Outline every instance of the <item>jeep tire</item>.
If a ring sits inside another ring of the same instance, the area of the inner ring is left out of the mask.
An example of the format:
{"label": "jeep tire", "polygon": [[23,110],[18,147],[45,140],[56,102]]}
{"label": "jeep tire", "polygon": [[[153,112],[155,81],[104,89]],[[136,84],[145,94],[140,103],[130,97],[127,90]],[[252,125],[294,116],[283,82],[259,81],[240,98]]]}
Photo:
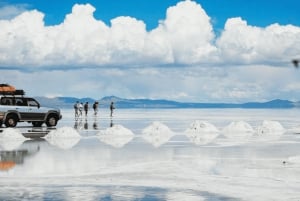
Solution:
{"label": "jeep tire", "polygon": [[52,127],[57,125],[58,119],[56,115],[50,114],[47,118],[46,123],[47,127]]}
{"label": "jeep tire", "polygon": [[8,114],[10,115],[7,115],[5,122],[6,127],[16,127],[18,121],[18,117],[17,116],[13,114]]}

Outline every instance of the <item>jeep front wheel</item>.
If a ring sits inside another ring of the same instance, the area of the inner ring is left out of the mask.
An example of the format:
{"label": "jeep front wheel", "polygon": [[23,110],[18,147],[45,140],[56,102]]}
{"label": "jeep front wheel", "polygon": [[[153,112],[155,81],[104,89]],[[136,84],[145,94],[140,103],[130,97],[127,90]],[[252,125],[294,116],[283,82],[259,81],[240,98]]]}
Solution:
{"label": "jeep front wheel", "polygon": [[52,127],[57,125],[58,118],[54,115],[49,115],[46,121],[46,125],[49,127]]}
{"label": "jeep front wheel", "polygon": [[18,120],[17,116],[15,115],[8,115],[6,118],[5,123],[6,127],[16,127]]}

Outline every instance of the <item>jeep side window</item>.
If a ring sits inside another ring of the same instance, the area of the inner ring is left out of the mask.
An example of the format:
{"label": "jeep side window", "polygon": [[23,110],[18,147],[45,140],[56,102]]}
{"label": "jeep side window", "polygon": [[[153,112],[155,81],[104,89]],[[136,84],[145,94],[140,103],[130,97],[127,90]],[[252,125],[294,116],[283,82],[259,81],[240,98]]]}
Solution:
{"label": "jeep side window", "polygon": [[26,106],[26,103],[24,103],[24,100],[19,98],[16,98],[15,101],[15,105],[20,106]]}
{"label": "jeep side window", "polygon": [[2,98],[1,103],[3,105],[12,105],[12,100],[7,98]]}
{"label": "jeep side window", "polygon": [[28,106],[38,107],[39,109],[39,103],[33,99],[30,99],[26,102],[28,102]]}

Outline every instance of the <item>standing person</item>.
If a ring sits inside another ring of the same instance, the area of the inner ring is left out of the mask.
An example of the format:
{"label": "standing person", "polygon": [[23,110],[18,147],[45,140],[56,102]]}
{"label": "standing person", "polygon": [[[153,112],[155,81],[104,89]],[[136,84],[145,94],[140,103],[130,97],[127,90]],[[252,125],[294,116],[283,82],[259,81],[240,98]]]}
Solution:
{"label": "standing person", "polygon": [[110,113],[111,111],[110,115],[112,118],[113,114],[113,110],[115,109],[114,102],[111,102],[110,107]]}
{"label": "standing person", "polygon": [[82,101],[79,105],[79,115],[82,117],[83,104]]}
{"label": "standing person", "polygon": [[85,116],[87,116],[89,107],[88,103],[87,101],[84,105]]}
{"label": "standing person", "polygon": [[98,111],[98,104],[100,103],[96,102],[93,104],[94,115],[97,115]]}
{"label": "standing person", "polygon": [[75,115],[75,118],[79,116],[79,101],[75,101],[77,102],[74,104]]}

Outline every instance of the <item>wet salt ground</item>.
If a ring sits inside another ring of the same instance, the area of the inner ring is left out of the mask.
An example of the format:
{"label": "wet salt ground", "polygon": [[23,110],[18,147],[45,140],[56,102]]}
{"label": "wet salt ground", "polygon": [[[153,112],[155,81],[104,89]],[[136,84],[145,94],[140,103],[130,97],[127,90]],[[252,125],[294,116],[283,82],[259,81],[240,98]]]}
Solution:
{"label": "wet salt ground", "polygon": [[[28,139],[18,144],[0,140],[1,160],[12,159],[16,162],[15,166],[4,171],[0,171],[0,200],[176,200],[300,200],[300,137],[298,133],[300,126],[300,110],[242,110],[236,109],[214,110],[117,110],[112,119],[108,116],[109,112],[105,110],[101,111],[98,117],[91,115],[75,121],[72,110],[63,111],[63,118],[57,127],[57,135],[61,134],[62,138],[32,140]],[[216,137],[206,141],[187,136],[185,132],[195,120],[205,121],[216,127],[219,131]],[[223,129],[235,121],[243,121],[250,124],[255,131],[250,135],[242,133],[224,133]],[[280,123],[286,129],[277,133],[276,129],[268,133],[259,134],[255,133],[265,119]],[[151,126],[153,122],[158,122],[155,126],[165,132],[148,134],[145,128]],[[105,135],[111,124],[115,126],[121,125],[119,134],[112,133]],[[24,133],[32,129],[21,123],[17,130]],[[123,128],[127,128],[133,135],[122,135]],[[72,137],[72,131],[80,134],[82,138]],[[168,127],[163,129],[161,125]]]}

